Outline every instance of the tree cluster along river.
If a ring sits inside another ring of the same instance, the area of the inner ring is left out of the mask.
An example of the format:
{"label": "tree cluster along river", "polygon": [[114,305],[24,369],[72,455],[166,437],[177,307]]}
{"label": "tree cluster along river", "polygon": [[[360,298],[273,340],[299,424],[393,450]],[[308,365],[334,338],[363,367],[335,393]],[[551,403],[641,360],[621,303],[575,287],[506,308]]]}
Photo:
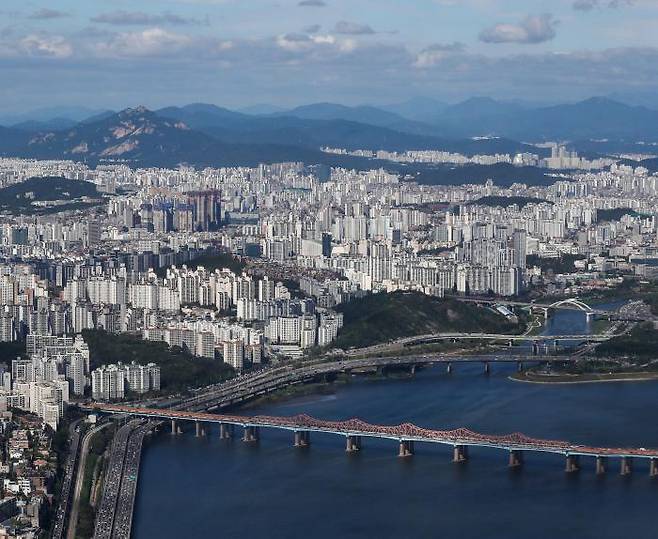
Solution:
{"label": "tree cluster along river", "polygon": [[[522,470],[508,470],[506,452],[488,449],[471,450],[465,466],[451,463],[451,448],[417,444],[415,458],[398,459],[396,443],[365,439],[360,454],[346,455],[343,437],[314,434],[310,449],[293,449],[291,434],[263,430],[259,445],[221,441],[214,429],[209,437],[160,435],[147,445],[142,460],[133,532],[135,539],[195,537],[257,538],[393,538],[422,537],[523,539],[654,537],[658,481],[648,478],[648,464],[638,462],[631,477],[620,477],[617,462],[611,460],[608,475],[596,477],[593,461],[583,460],[580,474],[565,474],[562,456],[527,455]],[[533,436],[562,439],[596,445],[658,447],[658,433],[654,421],[658,392],[658,382],[590,384],[572,386],[523,384],[508,380],[515,367],[494,365],[490,376],[484,376],[480,365],[456,365],[451,376],[439,368],[424,370],[411,379],[358,380],[336,385],[334,394],[299,398],[248,409],[249,414],[293,415],[301,412],[328,419],[359,418],[384,425],[410,421],[422,426],[448,429],[463,426],[479,431],[499,434],[520,431]],[[547,335],[586,333],[585,315],[563,310],[548,323]]]}

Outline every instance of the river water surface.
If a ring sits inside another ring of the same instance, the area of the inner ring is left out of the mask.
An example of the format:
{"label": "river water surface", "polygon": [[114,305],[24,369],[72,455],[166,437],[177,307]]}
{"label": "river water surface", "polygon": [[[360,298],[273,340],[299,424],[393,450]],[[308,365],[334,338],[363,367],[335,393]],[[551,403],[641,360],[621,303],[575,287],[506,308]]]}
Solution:
{"label": "river water surface", "polygon": [[[509,471],[505,451],[472,448],[465,466],[451,463],[451,448],[416,444],[416,455],[410,459],[398,459],[396,442],[364,439],[361,453],[347,456],[342,436],[313,435],[310,449],[293,449],[291,434],[262,430],[260,444],[251,447],[238,441],[220,441],[214,429],[209,437],[196,439],[191,432],[182,436],[159,435],[145,448],[140,474],[133,533],[135,539],[216,537],[237,538],[403,538],[422,537],[515,539],[520,538],[641,538],[658,536],[655,513],[658,505],[658,481],[648,478],[648,463],[637,462],[632,477],[620,477],[618,463],[611,460],[608,475],[596,477],[593,460],[582,460],[579,474],[565,475],[563,456],[527,454],[522,470]],[[351,383],[335,385],[335,394],[300,398],[249,409],[248,414],[292,415],[305,412],[322,419],[359,418],[384,425],[410,421],[422,426],[444,429],[464,426],[482,432],[500,434],[518,431],[537,437],[554,438],[595,445],[658,447],[658,431],[655,420],[658,398],[658,382],[539,385],[509,381],[513,366],[493,365],[491,376],[484,376],[480,365],[455,365],[451,376],[439,367],[422,371],[412,379],[370,381],[356,378]],[[583,314],[563,311],[550,321],[546,334],[578,334],[588,331]]]}

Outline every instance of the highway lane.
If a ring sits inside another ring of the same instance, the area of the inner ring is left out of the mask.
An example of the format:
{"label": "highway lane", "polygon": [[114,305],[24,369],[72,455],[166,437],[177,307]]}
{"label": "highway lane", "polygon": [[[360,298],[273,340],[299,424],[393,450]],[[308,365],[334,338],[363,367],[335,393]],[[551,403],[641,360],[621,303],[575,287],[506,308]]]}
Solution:
{"label": "highway lane", "polygon": [[129,438],[134,428],[142,423],[142,420],[133,420],[120,428],[117,433],[112,444],[111,449],[110,461],[106,473],[104,481],[102,498],[97,513],[93,539],[111,539],[113,530],[114,521],[127,447]]}
{"label": "highway lane", "polygon": [[75,539],[76,537],[79,509],[80,497],[84,481],[86,462],[88,455],[90,442],[94,435],[107,427],[111,426],[111,423],[104,423],[93,428],[86,433],[83,438],[77,465],[76,480],[72,498],[67,537],[67,539]]}
{"label": "highway lane", "polygon": [[55,517],[55,521],[52,534],[52,539],[63,539],[68,515],[71,495],[71,488],[75,472],[80,447],[81,431],[81,421],[79,420],[72,423],[69,429],[69,448],[60,497],[60,502]]}
{"label": "highway lane", "polygon": [[134,429],[127,444],[123,470],[116,511],[115,513],[112,537],[118,539],[129,539],[131,534],[133,511],[138,482],[138,476],[143,443],[145,435],[155,426],[155,422]]}

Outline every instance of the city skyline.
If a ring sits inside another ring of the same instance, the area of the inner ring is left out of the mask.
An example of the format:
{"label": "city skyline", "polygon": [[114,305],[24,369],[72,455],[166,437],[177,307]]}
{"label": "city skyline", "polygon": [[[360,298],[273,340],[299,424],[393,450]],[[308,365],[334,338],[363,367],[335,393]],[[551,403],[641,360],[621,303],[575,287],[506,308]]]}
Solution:
{"label": "city skyline", "polygon": [[100,539],[214,537],[415,538],[629,538],[650,536],[658,470],[658,433],[651,426],[658,375],[658,0],[3,0],[0,8],[0,389],[0,537]]}
{"label": "city skyline", "polygon": [[385,104],[420,95],[453,102],[475,95],[543,102],[572,101],[596,95],[626,96],[629,100],[647,101],[658,83],[653,67],[658,56],[658,39],[653,31],[658,15],[658,2],[651,0],[561,0],[557,2],[477,0],[426,0],[408,4],[392,1],[303,0],[236,2],[229,0],[185,0],[90,3],[73,0],[59,1],[56,8],[41,0],[26,4],[8,0],[1,9],[0,60],[5,78],[0,112],[18,112],[45,106],[73,105],[117,109],[142,103],[150,107],[206,101],[235,108],[264,102],[283,107],[318,101]]}

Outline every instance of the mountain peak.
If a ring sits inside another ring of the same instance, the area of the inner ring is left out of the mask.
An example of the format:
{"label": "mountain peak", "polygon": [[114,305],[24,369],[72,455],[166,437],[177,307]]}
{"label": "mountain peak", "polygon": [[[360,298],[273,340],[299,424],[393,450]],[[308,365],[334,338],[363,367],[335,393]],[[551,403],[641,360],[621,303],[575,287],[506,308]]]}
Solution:
{"label": "mountain peak", "polygon": [[594,107],[617,107],[621,106],[626,107],[628,106],[619,102],[604,96],[595,96],[579,102],[575,104],[578,105]]}
{"label": "mountain peak", "polygon": [[149,109],[143,105],[139,105],[132,108],[127,108],[118,113],[120,117],[142,116],[146,113],[152,113]]}

